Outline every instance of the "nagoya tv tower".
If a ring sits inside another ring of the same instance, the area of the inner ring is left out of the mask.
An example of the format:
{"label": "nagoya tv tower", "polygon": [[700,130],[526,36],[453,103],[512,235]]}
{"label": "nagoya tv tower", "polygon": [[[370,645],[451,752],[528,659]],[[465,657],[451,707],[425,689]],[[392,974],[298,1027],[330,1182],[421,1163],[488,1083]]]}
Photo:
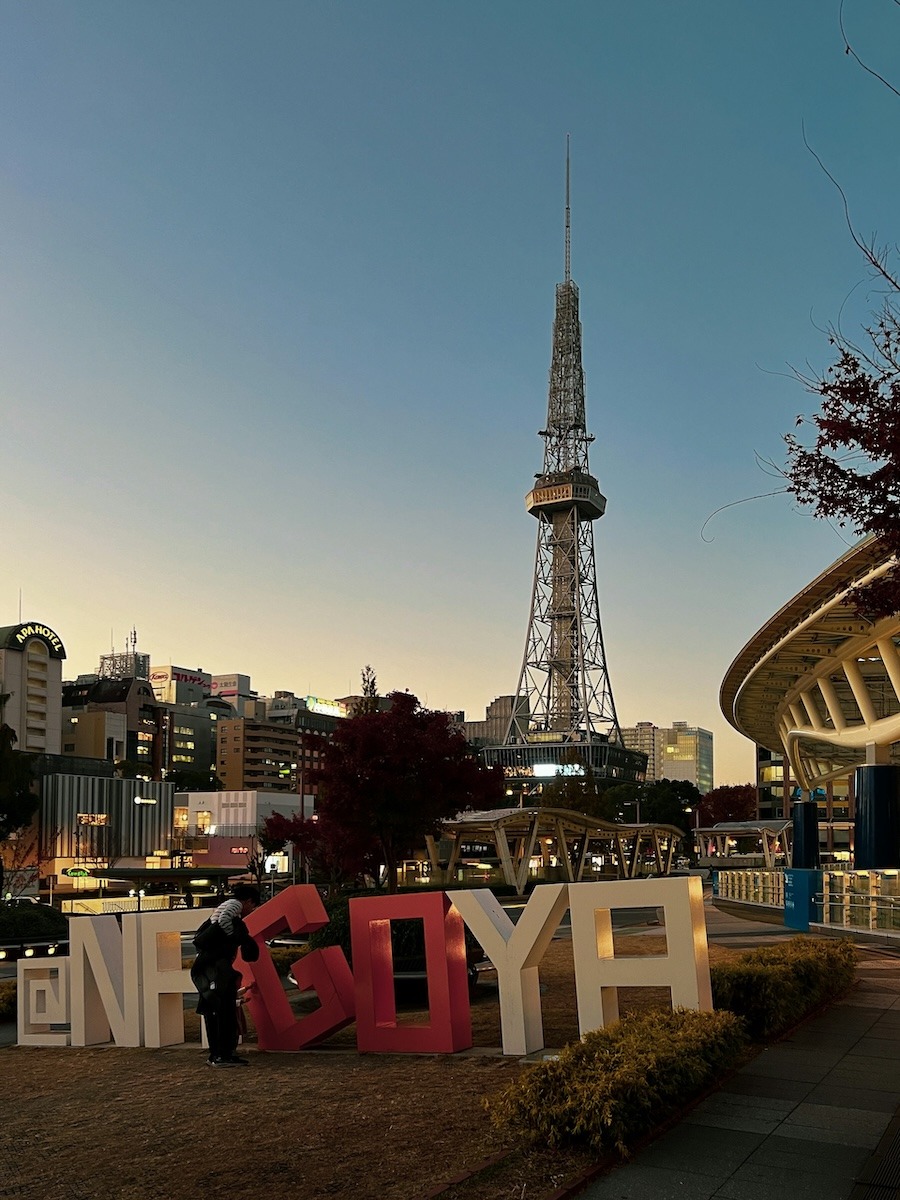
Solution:
{"label": "nagoya tv tower", "polygon": [[596,777],[629,781],[644,777],[645,756],[623,747],[606,662],[600,620],[592,524],[605,513],[606,500],[589,468],[588,449],[593,437],[587,433],[578,288],[571,278],[569,148],[566,140],[565,280],[557,286],[546,428],[539,432],[544,441],[543,469],[526,498],[526,507],[538,524],[532,599],[525,651],[505,743],[485,750],[486,761],[502,764],[508,774],[523,777],[553,773],[548,765],[577,761],[591,767]]}

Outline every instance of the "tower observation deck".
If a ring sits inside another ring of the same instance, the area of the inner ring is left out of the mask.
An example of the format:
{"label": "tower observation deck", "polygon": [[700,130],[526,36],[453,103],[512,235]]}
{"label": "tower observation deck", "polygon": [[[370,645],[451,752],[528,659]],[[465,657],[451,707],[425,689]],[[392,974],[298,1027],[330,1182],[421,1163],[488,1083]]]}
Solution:
{"label": "tower observation deck", "polygon": [[484,749],[486,762],[500,764],[509,775],[526,777],[542,772],[536,768],[580,763],[591,768],[596,777],[627,781],[642,780],[647,757],[623,746],[607,668],[600,619],[592,523],[605,513],[606,500],[589,468],[588,449],[594,438],[587,433],[578,289],[570,274],[570,213],[569,156],[566,148],[565,280],[557,285],[546,427],[539,432],[544,441],[543,468],[526,497],[526,508],[538,523],[532,599],[523,660],[505,743]]}

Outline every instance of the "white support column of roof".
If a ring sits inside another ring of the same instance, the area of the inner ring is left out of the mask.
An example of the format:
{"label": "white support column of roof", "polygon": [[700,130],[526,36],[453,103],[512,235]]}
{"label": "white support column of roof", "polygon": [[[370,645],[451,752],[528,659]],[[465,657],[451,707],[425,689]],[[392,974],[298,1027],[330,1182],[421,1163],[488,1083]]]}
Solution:
{"label": "white support column of roof", "polygon": [[824,674],[817,682],[829,716],[836,732],[840,732],[846,728],[846,723],[837,694],[831,679]]}
{"label": "white support column of roof", "polygon": [[877,641],[876,645],[896,696],[900,700],[900,656],[898,656],[897,648],[891,638],[882,638]]}
{"label": "white support column of roof", "polygon": [[814,695],[810,689],[801,693],[800,698],[807,713],[810,721],[814,730],[822,730],[824,726]]}
{"label": "white support column of roof", "polygon": [[796,702],[790,702],[787,706],[789,712],[790,712],[793,723],[793,729],[799,730],[805,727],[808,723],[802,708],[797,705]]}
{"label": "white support column of roof", "polygon": [[865,684],[863,676],[858,663],[855,659],[847,659],[841,664],[858,706],[864,723],[868,728],[875,724],[877,717]]}

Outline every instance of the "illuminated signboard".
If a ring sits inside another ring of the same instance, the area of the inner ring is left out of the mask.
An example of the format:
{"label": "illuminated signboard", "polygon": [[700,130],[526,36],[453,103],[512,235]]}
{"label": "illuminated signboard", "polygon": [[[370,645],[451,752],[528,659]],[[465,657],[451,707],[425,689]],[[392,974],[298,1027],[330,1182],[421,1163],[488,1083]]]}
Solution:
{"label": "illuminated signboard", "polygon": [[0,643],[3,647],[24,650],[26,643],[33,638],[39,638],[46,644],[52,657],[63,659],[67,656],[60,637],[52,629],[45,625],[36,623],[18,625],[5,632],[4,641]]}
{"label": "illuminated signboard", "polygon": [[347,716],[347,706],[336,701],[331,701],[312,696],[306,696],[305,701],[306,705],[309,710],[315,712],[342,718]]}

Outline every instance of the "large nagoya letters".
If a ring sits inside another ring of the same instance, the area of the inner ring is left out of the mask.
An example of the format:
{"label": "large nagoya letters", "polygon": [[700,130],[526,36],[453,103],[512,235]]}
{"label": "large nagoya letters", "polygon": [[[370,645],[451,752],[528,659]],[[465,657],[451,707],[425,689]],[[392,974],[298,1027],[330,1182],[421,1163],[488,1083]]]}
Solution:
{"label": "large nagoya letters", "polygon": [[[240,955],[236,964],[242,971],[243,983],[254,983],[248,995],[248,1009],[256,1027],[259,1049],[293,1051],[315,1044],[352,1022],[355,1014],[353,977],[343,951],[338,945],[315,950],[291,965],[291,974],[301,990],[316,990],[321,1007],[299,1020],[292,1011],[268,949],[262,944],[259,960],[247,964]],[[316,886],[296,885],[285,890],[249,915],[245,922],[252,936],[263,944],[285,931],[295,934],[314,932],[329,922]]]}
{"label": "large nagoya letters", "polygon": [[[350,900],[351,936],[357,1012],[357,1042],[359,1051],[407,1053],[450,1053],[471,1047],[472,1041],[464,928],[460,915],[443,892],[404,896],[386,896]],[[423,919],[429,1002],[429,1023],[403,1026],[397,1024],[390,921],[416,918]]]}
{"label": "large nagoya letters", "polygon": [[512,922],[491,891],[487,889],[452,892],[453,902],[496,970],[498,979],[503,1053],[509,1055],[523,1055],[539,1050],[544,1046],[538,966],[568,905],[568,890],[566,884],[549,884],[534,889],[516,924]]}
{"label": "large nagoya letters", "polygon": [[[698,877],[677,877],[570,885],[569,894],[579,1027],[581,1035],[618,1019],[618,987],[670,987],[673,1006],[712,1011],[708,950],[701,883]],[[617,958],[614,954],[611,915],[612,908],[646,907],[663,908],[667,947],[665,955]]]}

